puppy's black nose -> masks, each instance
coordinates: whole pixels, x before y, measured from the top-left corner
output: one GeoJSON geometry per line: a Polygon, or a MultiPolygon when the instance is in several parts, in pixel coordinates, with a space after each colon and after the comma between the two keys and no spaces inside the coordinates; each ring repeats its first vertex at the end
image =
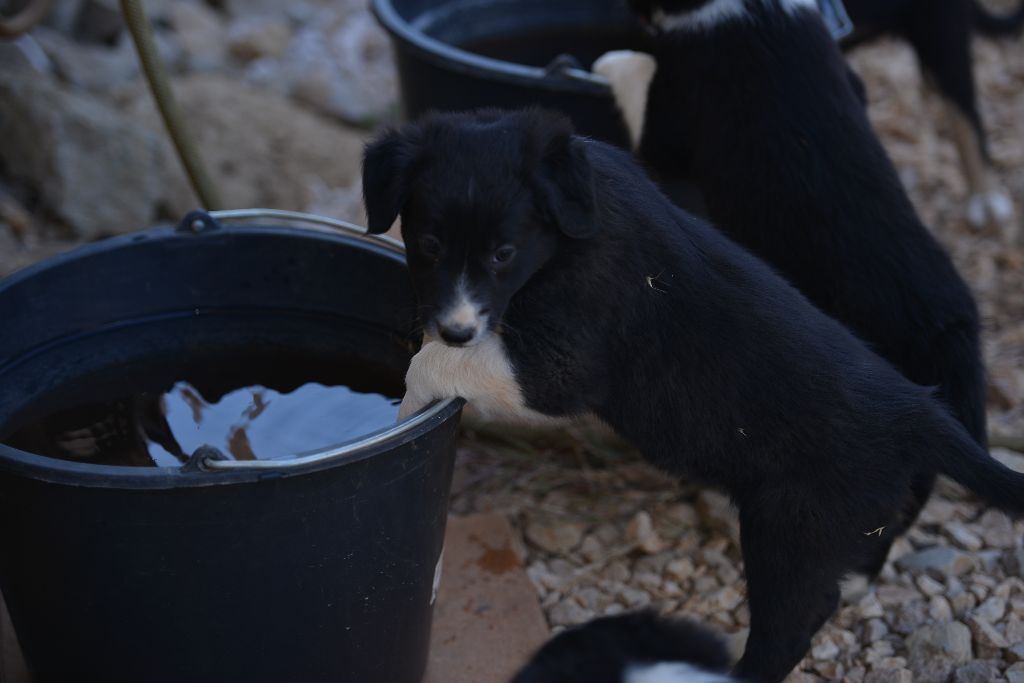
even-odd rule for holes
{"type": "Polygon", "coordinates": [[[474,337],[476,329],[472,327],[454,326],[439,325],[439,333],[442,339],[449,344],[458,345],[464,344],[470,341],[474,337]]]}

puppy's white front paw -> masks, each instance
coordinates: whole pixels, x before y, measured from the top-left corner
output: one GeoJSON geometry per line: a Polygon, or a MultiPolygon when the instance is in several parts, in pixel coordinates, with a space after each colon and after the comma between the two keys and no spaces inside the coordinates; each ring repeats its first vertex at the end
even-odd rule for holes
{"type": "Polygon", "coordinates": [[[592,69],[594,73],[607,79],[617,104],[623,115],[634,148],[639,145],[643,131],[643,125],[646,113],[648,90],[657,70],[657,62],[651,55],[629,50],[618,50],[605,53],[594,62],[592,69]]]}
{"type": "Polygon", "coordinates": [[[1014,218],[1014,204],[1005,190],[993,189],[983,193],[977,193],[971,196],[967,204],[967,219],[974,227],[999,226],[1005,226],[1014,218]]]}

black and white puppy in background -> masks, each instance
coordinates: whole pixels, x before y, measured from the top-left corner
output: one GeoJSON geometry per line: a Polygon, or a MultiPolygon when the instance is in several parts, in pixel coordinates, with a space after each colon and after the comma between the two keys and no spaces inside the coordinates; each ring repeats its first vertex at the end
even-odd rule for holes
{"type": "Polygon", "coordinates": [[[674,207],[623,150],[574,136],[566,118],[540,111],[489,113],[434,115],[381,136],[366,149],[362,178],[370,233],[383,233],[401,215],[407,258],[427,340],[410,364],[401,412],[406,417],[441,397],[463,396],[484,413],[534,423],[594,415],[638,448],[648,461],[672,474],[726,490],[738,507],[751,619],[750,639],[736,672],[752,682],[779,683],[807,652],[812,636],[837,607],[840,580],[890,544],[904,502],[923,473],[943,472],[1003,509],[1024,512],[1024,478],[991,458],[928,390],[907,380],[840,324],[819,311],[772,269],[707,224],[674,207]]]}
{"type": "Polygon", "coordinates": [[[926,82],[938,92],[947,111],[950,127],[970,193],[966,215],[971,224],[1004,223],[1012,219],[1013,207],[1010,198],[997,184],[987,145],[984,126],[978,109],[971,51],[972,29],[988,37],[1018,36],[1024,28],[1024,2],[1009,16],[996,16],[987,11],[978,0],[843,0],[855,31],[840,43],[845,50],[884,34],[900,35],[913,47],[926,82]]]}
{"type": "MultiPolygon", "coordinates": [[[[722,231],[770,263],[817,306],[841,322],[917,384],[939,387],[940,395],[979,444],[986,445],[985,380],[979,345],[979,320],[973,297],[949,258],[918,217],[859,100],[854,79],[811,0],[632,0],[632,5],[655,26],[654,56],[626,51],[608,53],[595,62],[595,70],[609,80],[641,158],[661,178],[689,178],[703,194],[710,220],[722,231]]],[[[903,527],[912,522],[932,491],[933,473],[923,471],[906,503],[903,527]]],[[[889,548],[881,546],[860,572],[872,579],[884,564],[889,548]]]]}
{"type": "Polygon", "coordinates": [[[640,612],[596,619],[558,634],[542,647],[510,683],[734,683],[735,679],[727,675],[730,660],[725,646],[720,637],[710,630],[693,622],[659,617],[652,612],[640,612]]]}

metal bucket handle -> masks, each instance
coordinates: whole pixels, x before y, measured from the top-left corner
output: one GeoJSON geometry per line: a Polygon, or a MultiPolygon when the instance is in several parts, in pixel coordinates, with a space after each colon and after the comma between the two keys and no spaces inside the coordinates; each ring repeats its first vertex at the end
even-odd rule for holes
{"type": "MultiPolygon", "coordinates": [[[[422,410],[399,423],[364,436],[356,440],[323,450],[290,458],[240,461],[226,458],[216,448],[201,446],[183,467],[193,471],[232,471],[266,469],[291,469],[346,456],[357,451],[378,446],[395,437],[438,418],[452,403],[463,400],[457,397],[434,401],[422,410]]],[[[345,221],[306,213],[283,210],[257,208],[206,212],[200,210],[189,212],[177,227],[177,232],[199,234],[219,230],[219,221],[256,220],[271,220],[297,223],[323,230],[338,231],[350,236],[377,243],[404,254],[404,245],[401,241],[385,235],[368,234],[365,228],[345,221]]]]}

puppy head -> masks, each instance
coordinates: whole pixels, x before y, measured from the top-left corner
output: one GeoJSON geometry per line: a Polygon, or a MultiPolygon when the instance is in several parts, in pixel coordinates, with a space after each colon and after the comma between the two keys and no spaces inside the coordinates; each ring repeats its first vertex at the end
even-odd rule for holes
{"type": "Polygon", "coordinates": [[[400,214],[408,261],[426,332],[453,346],[473,345],[498,325],[512,296],[549,260],[563,241],[592,238],[598,231],[592,173],[581,140],[573,136],[569,121],[560,115],[532,110],[515,112],[486,111],[458,114],[435,114],[400,129],[387,132],[368,146],[364,156],[363,185],[370,234],[385,232],[400,214]]]}

